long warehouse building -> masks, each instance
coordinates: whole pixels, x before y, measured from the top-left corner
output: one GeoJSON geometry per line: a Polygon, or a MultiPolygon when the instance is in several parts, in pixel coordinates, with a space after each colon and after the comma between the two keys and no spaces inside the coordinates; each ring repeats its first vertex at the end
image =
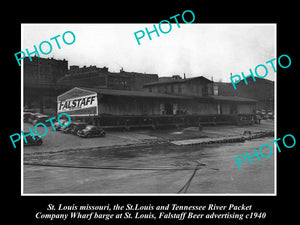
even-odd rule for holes
{"type": "Polygon", "coordinates": [[[195,125],[211,123],[215,124],[222,123],[234,123],[242,119],[250,121],[255,121],[256,101],[251,99],[234,96],[219,96],[213,95],[213,89],[211,81],[203,77],[197,77],[184,80],[177,82],[165,82],[165,85],[182,83],[183,85],[181,93],[164,93],[153,91],[155,85],[162,86],[161,82],[152,83],[151,92],[146,90],[142,91],[118,90],[103,88],[98,88],[76,87],[71,89],[57,97],[58,106],[57,113],[66,112],[75,119],[87,122],[91,124],[108,128],[111,127],[123,127],[127,128],[136,127],[150,127],[155,128],[159,126],[170,125],[195,125]],[[199,92],[192,94],[187,94],[191,89],[187,86],[189,82],[196,86],[203,88],[204,92],[199,92]]]}

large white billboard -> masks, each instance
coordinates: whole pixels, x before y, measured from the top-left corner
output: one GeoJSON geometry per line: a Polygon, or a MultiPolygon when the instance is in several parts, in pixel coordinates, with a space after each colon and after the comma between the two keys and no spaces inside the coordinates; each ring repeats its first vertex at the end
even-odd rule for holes
{"type": "Polygon", "coordinates": [[[65,112],[73,116],[87,116],[98,115],[98,104],[97,93],[82,89],[78,88],[74,88],[70,90],[57,97],[57,113],[61,113],[65,112]]]}

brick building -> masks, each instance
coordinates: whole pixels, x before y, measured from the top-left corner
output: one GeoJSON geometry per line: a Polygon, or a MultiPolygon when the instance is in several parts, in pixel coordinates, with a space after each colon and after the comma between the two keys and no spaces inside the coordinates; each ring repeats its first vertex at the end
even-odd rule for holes
{"type": "Polygon", "coordinates": [[[25,57],[23,65],[23,74],[24,96],[24,106],[32,108],[40,108],[42,112],[44,107],[50,107],[55,105],[55,96],[57,95],[56,88],[57,80],[64,76],[68,70],[68,61],[64,60],[58,60],[51,58],[42,58],[34,56],[30,62],[29,57],[25,57]]]}
{"type": "Polygon", "coordinates": [[[24,89],[24,107],[33,108],[40,112],[44,112],[45,108],[48,108],[47,112],[55,113],[56,107],[56,96],[71,88],[78,86],[92,88],[105,88],[119,90],[142,90],[144,84],[151,82],[158,81],[158,74],[150,74],[124,71],[123,69],[118,73],[109,72],[107,67],[100,68],[93,66],[86,67],[86,66],[81,67],[73,65],[68,70],[68,61],[64,60],[58,60],[51,58],[42,58],[33,56],[31,61],[27,56],[24,60],[24,77],[23,81],[24,89]]]}
{"type": "Polygon", "coordinates": [[[58,81],[58,87],[61,89],[69,89],[76,86],[85,87],[106,88],[124,90],[142,90],[144,84],[151,82],[158,81],[158,74],[151,74],[132,72],[128,72],[121,69],[119,73],[109,72],[107,67],[99,68],[95,66],[83,67],[74,66],[70,66],[70,69],[67,74],[58,81]]]}

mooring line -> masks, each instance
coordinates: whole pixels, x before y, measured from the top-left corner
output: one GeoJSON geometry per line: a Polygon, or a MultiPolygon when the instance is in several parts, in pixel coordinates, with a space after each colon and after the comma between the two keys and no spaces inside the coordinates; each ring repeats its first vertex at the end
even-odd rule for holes
{"type": "Polygon", "coordinates": [[[189,170],[195,170],[195,168],[187,167],[182,167],[178,168],[174,167],[156,167],[150,168],[152,167],[147,168],[147,167],[142,168],[136,167],[137,168],[131,167],[120,167],[102,166],[101,167],[95,166],[84,166],[61,164],[48,164],[36,163],[32,163],[24,162],[24,165],[34,166],[51,167],[58,167],[69,168],[88,169],[96,169],[115,170],[189,170]]]}
{"type": "Polygon", "coordinates": [[[198,170],[200,169],[198,165],[194,170],[193,174],[191,176],[185,184],[177,193],[181,193],[183,191],[185,193],[186,193],[191,183],[191,182],[195,175],[198,170]]]}

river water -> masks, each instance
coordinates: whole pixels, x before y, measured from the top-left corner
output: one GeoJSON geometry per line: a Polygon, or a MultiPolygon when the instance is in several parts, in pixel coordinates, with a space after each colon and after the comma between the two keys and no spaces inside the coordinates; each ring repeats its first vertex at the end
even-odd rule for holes
{"type": "MultiPolygon", "coordinates": [[[[66,165],[71,167],[53,167],[24,165],[24,194],[55,193],[82,194],[158,194],[174,194],[178,193],[195,194],[274,194],[274,154],[268,158],[252,158],[253,164],[251,165],[248,160],[241,164],[242,170],[238,169],[234,156],[249,152],[249,156],[254,154],[254,147],[258,150],[261,145],[270,143],[274,138],[262,138],[240,143],[236,143],[205,145],[178,146],[170,144],[156,144],[141,146],[135,146],[76,151],[37,156],[25,158],[25,162],[55,165],[66,165]]],[[[277,152],[272,144],[273,152],[277,152]]],[[[266,149],[265,155],[269,154],[266,149]]]]}

